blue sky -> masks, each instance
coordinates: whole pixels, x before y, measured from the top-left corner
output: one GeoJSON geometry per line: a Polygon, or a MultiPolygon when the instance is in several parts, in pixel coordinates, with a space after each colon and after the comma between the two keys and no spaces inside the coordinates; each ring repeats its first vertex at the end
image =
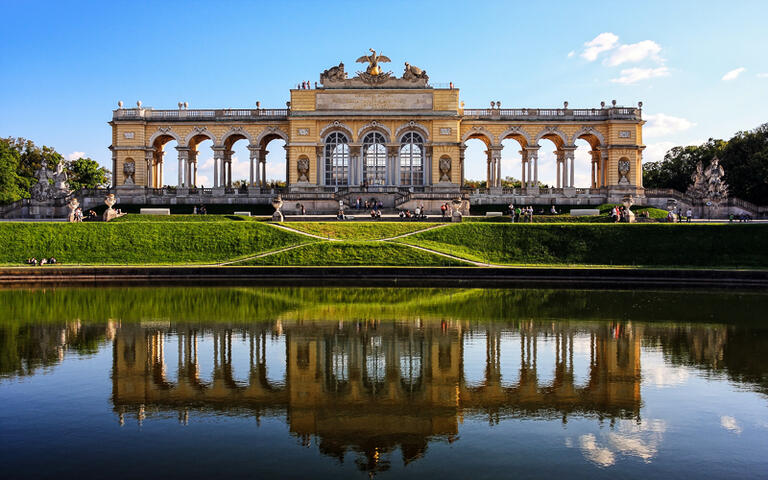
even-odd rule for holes
{"type": "MultiPolygon", "coordinates": [[[[467,107],[483,107],[498,99],[504,107],[560,107],[566,99],[571,107],[597,107],[601,101],[630,105],[644,101],[646,161],[659,159],[670,146],[703,142],[710,137],[725,138],[768,121],[768,28],[768,1],[737,1],[726,4],[712,1],[570,2],[397,2],[278,2],[177,2],[171,1],[29,2],[2,0],[3,24],[0,34],[0,136],[22,136],[74,157],[81,153],[109,166],[110,117],[118,99],[130,106],[138,100],[157,109],[175,108],[179,101],[188,101],[191,108],[252,107],[258,99],[264,107],[284,107],[290,87],[303,80],[315,81],[322,70],[343,61],[349,66],[371,46],[389,56],[398,69],[404,60],[427,70],[433,82],[455,82],[467,107]]],[[[480,142],[470,142],[468,153],[467,177],[483,178],[485,170],[480,142]]],[[[518,146],[511,140],[503,155],[503,175],[519,176],[518,146]]],[[[269,178],[284,178],[283,149],[270,144],[269,178]]],[[[540,180],[554,180],[553,147],[543,141],[540,180]]],[[[577,185],[588,178],[587,148],[579,148],[581,161],[577,161],[577,185]]],[[[245,176],[246,146],[238,145],[234,177],[245,176]]],[[[210,179],[210,145],[205,145],[201,178],[210,179]]],[[[167,162],[166,183],[173,183],[175,162],[167,162]]]]}

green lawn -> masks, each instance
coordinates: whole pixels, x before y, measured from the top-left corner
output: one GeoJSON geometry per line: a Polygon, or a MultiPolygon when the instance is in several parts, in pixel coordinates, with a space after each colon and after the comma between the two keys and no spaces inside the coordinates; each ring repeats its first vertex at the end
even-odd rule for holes
{"type": "Polygon", "coordinates": [[[171,222],[107,223],[101,222],[72,224],[66,223],[4,223],[0,224],[0,234],[4,247],[0,251],[0,264],[22,265],[28,257],[54,257],[62,264],[178,264],[213,263],[280,249],[292,245],[315,241],[314,239],[257,222],[171,222]]]}
{"type": "Polygon", "coordinates": [[[596,224],[521,224],[461,223],[407,237],[396,241],[425,247],[471,260],[510,265],[528,264],[565,265],[616,265],[678,267],[682,266],[768,268],[768,225],[752,224],[737,225],[629,224],[606,225],[596,224]]]}
{"type": "Polygon", "coordinates": [[[141,223],[164,222],[221,222],[244,221],[265,221],[269,217],[253,217],[229,215],[200,215],[184,214],[162,215],[153,215],[127,214],[113,220],[109,223],[117,222],[118,223],[141,223]]]}
{"type": "Polygon", "coordinates": [[[340,222],[291,222],[285,223],[286,226],[307,233],[333,239],[360,241],[388,238],[429,228],[440,224],[437,223],[417,222],[340,222]]]}
{"type": "Polygon", "coordinates": [[[243,265],[311,266],[465,266],[469,264],[402,245],[384,242],[326,242],[315,243],[259,258],[246,260],[235,265],[243,265]]]}

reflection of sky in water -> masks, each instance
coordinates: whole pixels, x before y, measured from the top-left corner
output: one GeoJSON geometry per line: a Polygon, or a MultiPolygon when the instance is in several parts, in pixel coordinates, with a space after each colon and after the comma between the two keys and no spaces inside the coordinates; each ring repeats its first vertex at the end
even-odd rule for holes
{"type": "MultiPolygon", "coordinates": [[[[666,430],[666,423],[662,420],[641,421],[621,420],[607,432],[590,433],[581,435],[578,440],[578,445],[585,459],[601,467],[609,467],[615,464],[618,456],[636,457],[649,464],[656,455],[663,439],[663,435],[666,430]]],[[[565,441],[566,446],[572,448],[575,444],[569,436],[565,441]]]]}

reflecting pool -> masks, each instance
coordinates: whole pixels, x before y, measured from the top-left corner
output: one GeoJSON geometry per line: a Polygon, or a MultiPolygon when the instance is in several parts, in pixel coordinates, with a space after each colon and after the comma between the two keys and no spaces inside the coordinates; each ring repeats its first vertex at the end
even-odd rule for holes
{"type": "Polygon", "coordinates": [[[0,289],[0,462],[3,478],[198,478],[365,478],[438,477],[449,478],[618,478],[679,477],[736,478],[768,476],[768,296],[763,292],[570,290],[201,287],[0,289]]]}

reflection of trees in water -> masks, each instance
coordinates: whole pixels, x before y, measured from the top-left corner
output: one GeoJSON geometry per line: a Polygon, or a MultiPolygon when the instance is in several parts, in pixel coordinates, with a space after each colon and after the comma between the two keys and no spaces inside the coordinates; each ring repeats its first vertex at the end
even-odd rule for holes
{"type": "Polygon", "coordinates": [[[71,352],[81,355],[88,355],[95,354],[107,339],[111,339],[114,334],[114,325],[110,323],[105,324],[85,325],[78,322],[70,322],[62,326],[54,325],[6,325],[0,326],[0,376],[21,376],[34,375],[38,369],[53,366],[62,361],[66,353],[71,352]]]}
{"type": "Polygon", "coordinates": [[[761,328],[748,328],[741,326],[707,325],[690,325],[678,326],[671,325],[663,327],[649,326],[644,327],[644,345],[660,347],[665,359],[674,365],[683,365],[696,368],[710,375],[726,375],[730,380],[743,384],[754,386],[755,390],[768,395],[768,360],[764,354],[768,349],[768,330],[761,328]]]}

